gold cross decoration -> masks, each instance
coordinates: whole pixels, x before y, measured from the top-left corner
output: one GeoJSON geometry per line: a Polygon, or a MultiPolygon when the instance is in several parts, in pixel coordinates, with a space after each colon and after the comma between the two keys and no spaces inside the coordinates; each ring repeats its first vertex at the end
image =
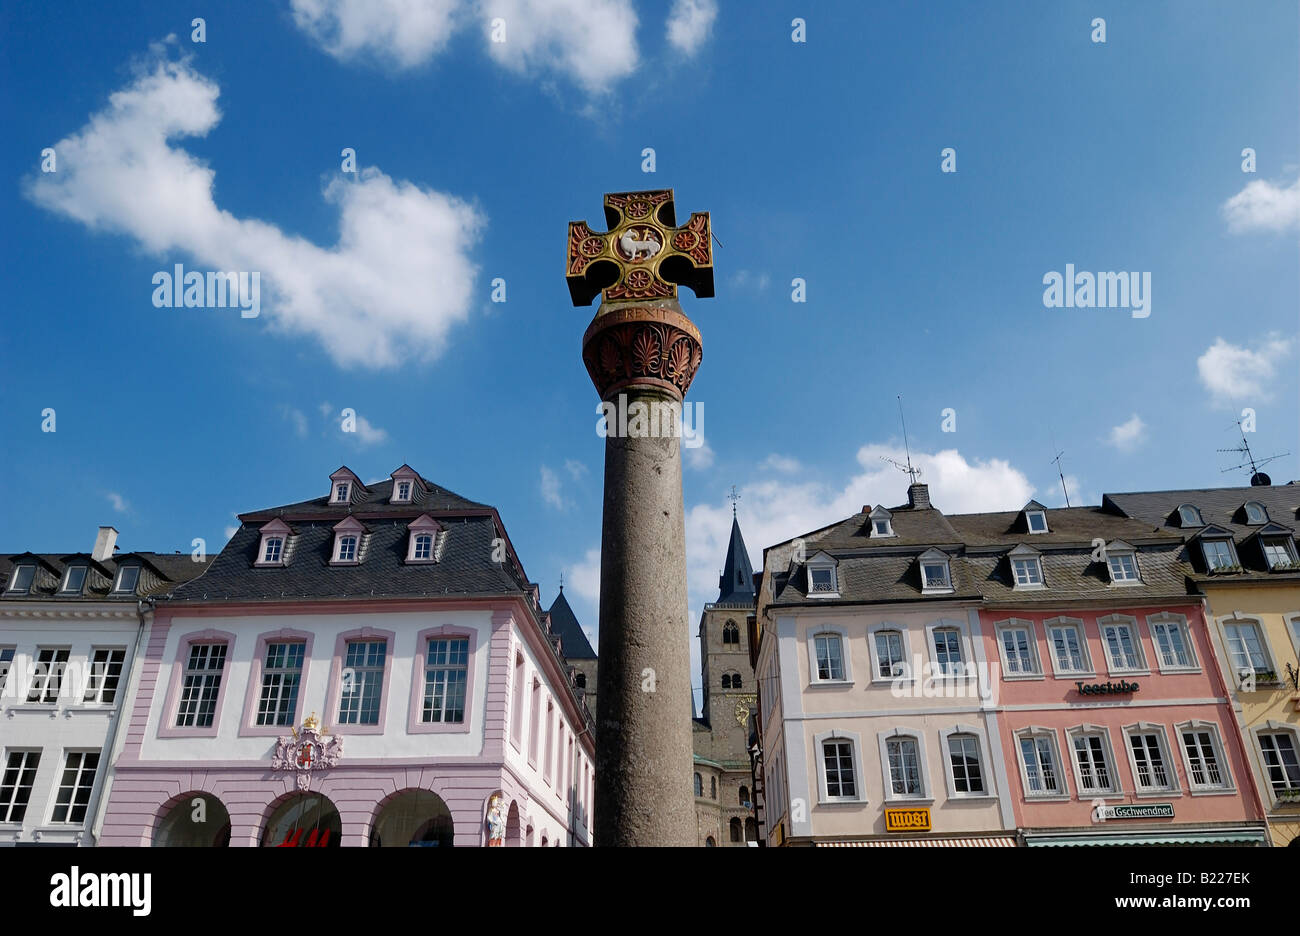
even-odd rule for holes
{"type": "Polygon", "coordinates": [[[699,299],[713,297],[714,293],[709,213],[693,213],[685,226],[676,226],[673,191],[669,190],[605,194],[604,203],[607,233],[593,232],[584,220],[569,223],[566,276],[574,306],[589,305],[602,291],[604,302],[649,299],[676,299],[678,285],[689,287],[699,299]]]}

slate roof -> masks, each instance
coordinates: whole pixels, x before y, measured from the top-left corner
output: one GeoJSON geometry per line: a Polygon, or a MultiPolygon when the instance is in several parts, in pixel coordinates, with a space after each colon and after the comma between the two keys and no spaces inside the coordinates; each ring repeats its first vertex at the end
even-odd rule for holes
{"type": "Polygon", "coordinates": [[[569,660],[586,659],[597,659],[597,655],[591,646],[563,593],[562,588],[548,611],[551,624],[551,633],[559,636],[563,655],[569,660]]]}
{"type": "MultiPolygon", "coordinates": [[[[420,476],[426,491],[417,502],[409,504],[389,504],[394,482],[391,478],[364,486],[367,490],[355,492],[350,507],[350,512],[360,517],[383,516],[414,517],[426,511],[435,517],[451,511],[492,511],[491,506],[469,500],[420,476]]],[[[317,515],[341,517],[347,515],[349,505],[331,505],[328,491],[319,497],[283,506],[252,511],[238,516],[243,521],[261,522],[280,515],[302,517],[317,515]]]]}
{"type": "Polygon", "coordinates": [[[734,604],[752,607],[755,601],[754,577],[746,546],[734,513],[728,549],[719,581],[719,595],[713,604],[734,604]]]}
{"type": "MultiPolygon", "coordinates": [[[[1122,599],[1128,601],[1186,596],[1192,567],[1187,563],[1182,537],[1103,507],[1045,508],[1049,532],[1029,534],[1022,511],[945,515],[938,508],[908,504],[891,509],[892,537],[870,537],[869,507],[842,521],[802,537],[807,560],[824,551],[836,560],[838,598],[808,598],[807,565],[791,562],[785,569],[774,568],[774,606],[796,606],[965,600],[977,602],[1020,605],[1122,599]],[[1093,559],[1095,538],[1111,543],[1121,539],[1136,548],[1142,583],[1134,585],[1112,585],[1106,565],[1093,559]],[[1022,544],[1035,550],[1041,559],[1045,589],[1015,588],[1008,552],[1022,544]],[[928,594],[923,592],[919,556],[933,547],[948,556],[952,591],[928,594]]],[[[928,505],[928,490],[921,489],[917,501],[928,505]]]]}
{"type": "Polygon", "coordinates": [[[88,554],[37,554],[29,552],[0,556],[0,588],[8,588],[15,565],[37,564],[38,570],[29,593],[17,594],[0,591],[0,602],[47,601],[110,601],[133,602],[140,598],[164,594],[182,583],[201,576],[214,559],[210,555],[198,562],[188,553],[167,553],[145,552],[120,553],[112,558],[96,561],[88,554]],[[73,564],[85,564],[89,569],[82,593],[75,595],[60,594],[58,590],[67,567],[73,564]],[[118,567],[133,564],[141,566],[142,571],[135,593],[112,593],[118,567]]]}

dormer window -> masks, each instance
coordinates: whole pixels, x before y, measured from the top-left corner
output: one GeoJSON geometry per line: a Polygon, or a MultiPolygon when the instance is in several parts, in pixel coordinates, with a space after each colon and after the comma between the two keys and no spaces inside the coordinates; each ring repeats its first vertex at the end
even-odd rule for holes
{"type": "Polygon", "coordinates": [[[403,465],[391,473],[392,488],[389,503],[396,504],[410,504],[415,503],[422,499],[425,489],[421,478],[414,470],[407,465],[403,465]]]}
{"type": "Polygon", "coordinates": [[[140,570],[140,566],[124,566],[119,569],[113,589],[114,593],[136,593],[140,570]]]}
{"type": "Polygon", "coordinates": [[[1177,509],[1181,527],[1199,527],[1204,525],[1199,511],[1195,506],[1188,504],[1184,504],[1177,509]]]}
{"type": "Polygon", "coordinates": [[[1268,522],[1268,517],[1267,512],[1263,505],[1258,502],[1247,502],[1244,506],[1247,525],[1259,525],[1268,522]]]}
{"type": "Polygon", "coordinates": [[[1231,540],[1225,539],[1207,539],[1202,541],[1202,550],[1209,570],[1227,569],[1237,565],[1231,540]]]}
{"type": "Polygon", "coordinates": [[[351,489],[351,483],[346,481],[339,482],[334,485],[334,495],[332,501],[334,504],[348,503],[351,489]]]}
{"type": "Polygon", "coordinates": [[[80,594],[83,589],[87,572],[87,566],[72,566],[67,569],[60,591],[61,594],[80,594]]]}
{"type": "Polygon", "coordinates": [[[1283,537],[1270,537],[1262,539],[1262,546],[1268,567],[1272,569],[1281,567],[1285,568],[1296,562],[1293,540],[1288,536],[1283,537]]]}
{"type": "Polygon", "coordinates": [[[255,567],[277,567],[287,565],[290,539],[293,531],[282,519],[277,518],[265,524],[261,529],[261,537],[255,567]]]}
{"type": "Polygon", "coordinates": [[[808,598],[839,598],[838,592],[835,560],[826,553],[820,552],[807,563],[808,577],[808,598]]]}
{"type": "Polygon", "coordinates": [[[1121,541],[1115,541],[1105,547],[1106,560],[1112,584],[1119,585],[1140,584],[1140,576],[1137,564],[1135,549],[1130,545],[1121,541]]]}
{"type": "Polygon", "coordinates": [[[436,562],[439,558],[439,539],[442,529],[441,525],[425,513],[411,523],[408,528],[410,533],[406,563],[427,563],[436,562]]]}
{"type": "Polygon", "coordinates": [[[368,490],[357,475],[344,465],[330,475],[331,487],[331,492],[328,503],[332,505],[347,505],[357,499],[356,495],[358,490],[364,493],[368,490]]]}
{"type": "Polygon", "coordinates": [[[358,536],[353,535],[342,535],[337,538],[337,548],[334,562],[352,562],[356,561],[358,536]]]}
{"type": "Polygon", "coordinates": [[[1035,589],[1044,587],[1043,573],[1039,554],[1030,547],[1018,546],[1009,553],[1009,558],[1013,575],[1013,581],[1015,589],[1035,589]]]}
{"type": "Polygon", "coordinates": [[[366,529],[354,516],[348,516],[333,527],[335,535],[330,565],[355,565],[360,563],[363,540],[366,529]]]}
{"type": "Polygon", "coordinates": [[[1045,508],[1036,501],[1030,501],[1023,509],[1027,532],[1032,534],[1050,533],[1048,525],[1045,508]]]}
{"type": "Polygon", "coordinates": [[[30,591],[35,575],[35,565],[18,565],[14,570],[7,591],[14,593],[21,593],[25,594],[30,591]]]}
{"type": "Polygon", "coordinates": [[[892,513],[883,507],[877,507],[869,513],[870,533],[871,538],[892,537],[896,535],[892,528],[892,513]]]}
{"type": "Polygon", "coordinates": [[[946,593],[952,591],[952,586],[949,557],[939,549],[930,549],[921,555],[919,559],[923,589],[923,593],[946,593]]]}
{"type": "Polygon", "coordinates": [[[411,482],[405,480],[397,482],[395,496],[395,502],[405,503],[409,502],[411,494],[411,482]]]}

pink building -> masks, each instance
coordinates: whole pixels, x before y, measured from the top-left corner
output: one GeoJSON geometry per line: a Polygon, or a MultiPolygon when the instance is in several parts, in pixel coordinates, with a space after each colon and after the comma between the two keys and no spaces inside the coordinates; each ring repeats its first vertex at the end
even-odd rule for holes
{"type": "Polygon", "coordinates": [[[128,726],[114,751],[99,842],[112,845],[461,846],[590,845],[594,752],[590,716],[572,685],[573,672],[494,508],[463,499],[402,466],[388,480],[367,486],[345,467],[330,476],[329,496],[240,516],[241,527],[203,576],[160,600],[134,675],[137,686],[128,726]]]}

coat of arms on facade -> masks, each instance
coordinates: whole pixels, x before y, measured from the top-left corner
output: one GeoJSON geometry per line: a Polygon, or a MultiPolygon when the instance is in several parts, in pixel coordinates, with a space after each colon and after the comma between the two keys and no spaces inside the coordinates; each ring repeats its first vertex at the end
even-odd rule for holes
{"type": "Polygon", "coordinates": [[[271,769],[275,771],[286,770],[295,772],[297,788],[305,792],[309,789],[311,772],[336,766],[342,754],[342,739],[329,733],[321,726],[314,712],[304,722],[301,729],[291,729],[293,737],[282,737],[278,739],[272,759],[271,769]]]}

